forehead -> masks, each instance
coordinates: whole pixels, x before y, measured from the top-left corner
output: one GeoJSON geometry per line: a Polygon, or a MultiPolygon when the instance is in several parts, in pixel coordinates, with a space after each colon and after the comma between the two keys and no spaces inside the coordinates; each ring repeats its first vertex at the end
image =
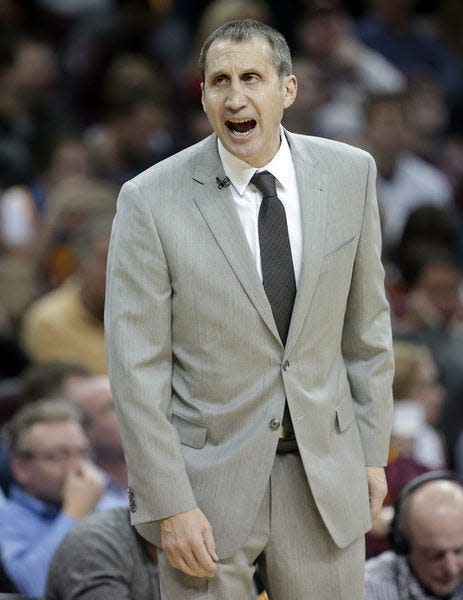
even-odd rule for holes
{"type": "Polygon", "coordinates": [[[86,442],[86,437],[80,424],[70,420],[69,421],[63,420],[64,421],[34,423],[25,433],[25,436],[32,449],[50,448],[59,445],[70,445],[86,442]]]}
{"type": "MultiPolygon", "coordinates": [[[[453,506],[448,506],[444,507],[436,506],[430,515],[429,509],[418,506],[418,511],[413,515],[411,523],[411,536],[415,545],[423,549],[428,548],[444,550],[448,548],[463,547],[463,495],[456,498],[453,506]]],[[[413,503],[411,509],[413,512],[413,503]]]]}
{"type": "Polygon", "coordinates": [[[236,69],[237,68],[244,70],[255,69],[265,69],[272,68],[276,70],[273,63],[273,54],[269,43],[263,36],[256,36],[248,40],[237,41],[226,39],[217,39],[211,45],[207,53],[205,71],[208,76],[222,70],[236,69]]]}

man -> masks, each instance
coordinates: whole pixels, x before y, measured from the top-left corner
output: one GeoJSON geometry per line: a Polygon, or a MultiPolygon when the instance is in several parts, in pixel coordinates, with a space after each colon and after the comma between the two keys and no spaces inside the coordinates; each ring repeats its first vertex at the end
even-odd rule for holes
{"type": "Polygon", "coordinates": [[[127,468],[123,452],[119,425],[113,402],[108,376],[91,376],[85,379],[70,381],[66,387],[66,398],[78,405],[84,416],[84,426],[92,451],[92,457],[96,465],[109,476],[108,489],[121,504],[127,505],[127,468]]]}
{"type": "Polygon", "coordinates": [[[22,326],[22,342],[25,349],[34,362],[40,363],[59,360],[79,363],[97,374],[106,374],[107,368],[105,353],[103,321],[105,294],[105,278],[110,226],[112,213],[111,217],[101,216],[87,221],[75,232],[72,245],[77,259],[76,273],[67,279],[56,289],[46,294],[33,303],[25,314],[22,326]]]}
{"type": "MultiPolygon", "coordinates": [[[[160,594],[156,547],[140,536],[130,524],[129,511],[123,508],[115,508],[88,516],[67,534],[55,553],[49,569],[45,596],[46,600],[107,600],[113,598],[120,600],[160,600],[160,594]]],[[[258,596],[258,600],[263,600],[268,597],[264,593],[258,596]]],[[[254,592],[252,599],[257,598],[254,592]]]]}
{"type": "Polygon", "coordinates": [[[272,599],[296,600],[310,595],[318,600],[360,599],[363,592],[364,533],[371,526],[368,497],[372,514],[377,514],[386,490],[383,467],[386,462],[390,420],[392,360],[388,306],[384,297],[373,161],[365,152],[336,143],[290,134],[279,126],[284,110],[293,102],[297,90],[288,47],[281,34],[258,22],[246,20],[225,24],[208,38],[201,53],[203,107],[216,134],[147,171],[122,187],[114,226],[109,259],[106,331],[111,384],[119,413],[129,472],[129,497],[133,522],[141,534],[161,548],[159,557],[162,598],[246,598],[251,588],[253,565],[257,558],[267,577],[266,586],[272,599]]]}
{"type": "Polygon", "coordinates": [[[388,551],[366,562],[366,600],[463,600],[463,488],[460,482],[443,472],[435,472],[419,476],[404,487],[397,503],[395,516],[392,525],[392,551],[388,551]]]}
{"type": "Polygon", "coordinates": [[[16,414],[11,424],[11,468],[16,484],[10,488],[9,496],[4,505],[0,506],[0,542],[1,560],[8,575],[22,593],[37,596],[43,593],[49,563],[54,552],[64,536],[79,520],[95,509],[99,510],[112,507],[116,503],[105,492],[105,482],[101,474],[89,459],[90,447],[81,424],[78,409],[69,403],[57,400],[49,400],[27,405],[16,414]]]}
{"type": "Polygon", "coordinates": [[[389,254],[399,241],[408,217],[416,208],[429,204],[450,210],[452,199],[452,190],[449,182],[441,171],[407,149],[407,142],[410,131],[406,112],[405,95],[400,93],[372,95],[366,103],[365,115],[367,143],[376,162],[378,170],[377,187],[378,201],[382,221],[383,243],[385,249],[389,254]]]}
{"type": "Polygon", "coordinates": [[[115,508],[110,510],[96,513],[85,518],[68,533],[58,548],[51,563],[47,581],[45,597],[49,600],[107,600],[111,598],[119,600],[160,600],[156,548],[136,533],[135,529],[130,526],[129,512],[127,508],[115,508]]]}

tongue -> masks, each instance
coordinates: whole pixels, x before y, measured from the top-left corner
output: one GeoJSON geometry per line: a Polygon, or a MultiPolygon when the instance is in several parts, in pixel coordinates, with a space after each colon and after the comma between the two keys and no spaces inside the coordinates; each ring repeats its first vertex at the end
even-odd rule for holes
{"type": "Polygon", "coordinates": [[[253,120],[241,123],[232,123],[231,128],[236,131],[242,133],[243,133],[247,132],[251,130],[253,126],[253,120]]]}

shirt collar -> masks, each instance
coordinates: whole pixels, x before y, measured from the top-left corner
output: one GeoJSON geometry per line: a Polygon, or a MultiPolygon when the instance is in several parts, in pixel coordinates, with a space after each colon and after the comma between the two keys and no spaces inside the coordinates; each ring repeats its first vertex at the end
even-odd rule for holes
{"type": "Polygon", "coordinates": [[[36,514],[41,517],[54,519],[60,513],[60,506],[54,503],[47,502],[39,499],[27,493],[17,485],[13,484],[10,489],[9,494],[9,499],[19,505],[36,514]]]}
{"type": "Polygon", "coordinates": [[[255,172],[266,170],[273,174],[279,184],[285,189],[289,186],[290,180],[292,161],[291,153],[288,142],[285,135],[283,127],[280,126],[280,134],[281,144],[276,154],[269,163],[258,169],[252,166],[231,154],[218,139],[218,150],[226,176],[229,178],[237,192],[242,196],[255,172]]]}

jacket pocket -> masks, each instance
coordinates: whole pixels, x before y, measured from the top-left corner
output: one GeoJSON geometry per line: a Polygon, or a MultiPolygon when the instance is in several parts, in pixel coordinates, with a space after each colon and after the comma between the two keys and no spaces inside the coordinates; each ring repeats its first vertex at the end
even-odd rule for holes
{"type": "Polygon", "coordinates": [[[345,252],[349,251],[357,237],[356,235],[344,241],[335,248],[329,251],[322,259],[320,274],[325,272],[332,266],[337,264],[341,265],[344,264],[342,258],[345,252]]]}
{"type": "Polygon", "coordinates": [[[183,416],[173,412],[172,415],[172,423],[176,429],[181,443],[187,446],[198,449],[204,447],[206,441],[208,428],[205,426],[183,416]]]}
{"type": "Polygon", "coordinates": [[[348,428],[355,418],[355,414],[353,405],[353,401],[350,396],[350,394],[347,394],[336,408],[335,410],[336,414],[336,419],[339,431],[342,432],[348,428]]]}

